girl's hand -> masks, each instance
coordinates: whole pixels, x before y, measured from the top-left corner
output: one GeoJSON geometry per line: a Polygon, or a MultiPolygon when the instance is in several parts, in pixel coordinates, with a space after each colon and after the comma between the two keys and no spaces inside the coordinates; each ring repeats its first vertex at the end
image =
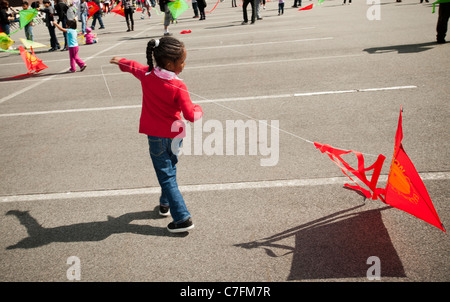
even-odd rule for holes
{"type": "Polygon", "coordinates": [[[110,61],[111,64],[114,64],[119,65],[119,61],[122,59],[119,57],[113,57],[110,61]]]}

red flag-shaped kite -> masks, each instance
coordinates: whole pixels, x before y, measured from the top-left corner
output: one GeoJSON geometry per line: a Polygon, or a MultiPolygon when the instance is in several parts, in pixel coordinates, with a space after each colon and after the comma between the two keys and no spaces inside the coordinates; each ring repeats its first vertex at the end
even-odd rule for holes
{"type": "Polygon", "coordinates": [[[34,72],[36,73],[44,69],[49,68],[44,64],[42,62],[42,60],[38,59],[35,54],[32,47],[31,50],[32,54],[28,53],[22,46],[19,46],[19,50],[28,70],[28,74],[30,74],[34,72]]]}
{"type": "Polygon", "coordinates": [[[395,138],[395,145],[393,159],[391,165],[386,188],[385,199],[385,203],[402,210],[427,222],[446,232],[440,220],[434,207],[424,184],[410,159],[405,152],[402,143],[403,136],[402,125],[402,109],[400,112],[398,126],[395,138]]]}
{"type": "Polygon", "coordinates": [[[298,9],[298,11],[309,10],[313,8],[314,4],[311,4],[307,6],[302,8],[298,9]]]}
{"type": "Polygon", "coordinates": [[[100,9],[98,5],[95,2],[91,1],[92,2],[87,2],[89,17],[91,17],[100,9]]]}
{"type": "Polygon", "coordinates": [[[380,154],[376,162],[371,166],[366,168],[365,166],[363,154],[360,152],[349,150],[351,151],[340,150],[327,145],[321,144],[314,141],[314,145],[323,153],[326,153],[335,164],[339,166],[344,174],[352,180],[355,184],[353,185],[345,184],[346,187],[356,190],[361,191],[367,198],[371,198],[375,200],[378,197],[383,198],[379,195],[384,193],[384,189],[380,188],[376,188],[379,177],[385,157],[380,154]],[[347,162],[343,160],[341,156],[350,153],[354,153],[358,160],[358,168],[356,169],[352,168],[347,162]],[[363,188],[354,180],[346,172],[350,172],[366,185],[368,186],[372,193],[368,190],[363,188]],[[365,172],[369,171],[374,170],[370,181],[366,178],[365,172]]]}
{"type": "Polygon", "coordinates": [[[123,6],[122,8],[122,2],[120,2],[110,11],[113,13],[119,14],[120,15],[124,17],[125,17],[124,8],[123,6]]]}

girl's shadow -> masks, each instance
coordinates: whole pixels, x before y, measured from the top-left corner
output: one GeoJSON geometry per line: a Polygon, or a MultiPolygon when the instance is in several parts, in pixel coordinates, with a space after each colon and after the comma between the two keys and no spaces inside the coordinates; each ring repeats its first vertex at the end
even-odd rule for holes
{"type": "Polygon", "coordinates": [[[106,221],[98,221],[94,222],[80,223],[49,228],[42,227],[35,218],[30,215],[29,211],[10,210],[5,214],[15,216],[26,229],[29,236],[21,240],[17,243],[6,248],[7,249],[26,248],[24,249],[40,247],[55,242],[69,242],[100,241],[106,239],[112,234],[127,233],[156,236],[186,236],[188,233],[173,234],[168,232],[166,228],[147,225],[133,224],[130,222],[137,220],[159,219],[158,206],[152,211],[146,211],[130,213],[125,214],[116,218],[108,216],[106,221]]]}

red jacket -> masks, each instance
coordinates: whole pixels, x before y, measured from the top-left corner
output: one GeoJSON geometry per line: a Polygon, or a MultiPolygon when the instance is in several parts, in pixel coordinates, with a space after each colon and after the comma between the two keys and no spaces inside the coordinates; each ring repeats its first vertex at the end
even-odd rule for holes
{"type": "Polygon", "coordinates": [[[123,59],[119,61],[120,71],[132,73],[136,78],[140,80],[143,94],[143,99],[140,123],[139,132],[147,135],[159,137],[173,138],[177,136],[181,138],[186,136],[183,132],[185,125],[181,118],[181,111],[186,120],[193,122],[201,118],[203,114],[202,108],[198,105],[194,105],[191,100],[186,86],[183,81],[177,78],[169,80],[160,78],[155,74],[154,69],[149,74],[148,69],[150,68],[135,61],[123,59]]]}

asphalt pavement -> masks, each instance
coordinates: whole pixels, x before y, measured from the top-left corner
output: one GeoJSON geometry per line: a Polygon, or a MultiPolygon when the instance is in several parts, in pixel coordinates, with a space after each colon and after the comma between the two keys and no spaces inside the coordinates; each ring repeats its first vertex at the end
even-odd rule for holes
{"type": "MultiPolygon", "coordinates": [[[[108,63],[114,55],[146,63],[146,43],[163,35],[162,15],[153,9],[151,18],[134,13],[135,31],[127,32],[124,18],[113,14],[104,15],[105,30],[95,29],[99,39],[97,44],[80,46],[79,55],[88,65],[84,72],[69,73],[69,52],[48,52],[46,47],[35,49],[36,56],[49,67],[32,77],[10,78],[28,72],[19,54],[0,52],[0,230],[0,281],[89,281],[236,282],[358,281],[367,282],[450,281],[450,245],[447,233],[409,214],[388,206],[379,200],[369,200],[342,185],[351,182],[330,159],[314,147],[314,142],[363,153],[367,164],[372,164],[380,153],[386,156],[379,185],[385,186],[393,151],[400,109],[403,105],[403,145],[423,180],[443,225],[450,225],[449,84],[450,44],[435,44],[437,14],[432,14],[431,3],[383,1],[376,8],[362,0],[347,6],[336,0],[326,0],[319,6],[316,1],[303,1],[303,5],[316,4],[311,10],[299,11],[286,1],[283,15],[278,16],[278,1],[267,2],[255,24],[242,25],[242,7],[233,8],[228,0],[221,3],[201,21],[193,18],[191,7],[168,30],[185,43],[187,51],[186,67],[180,75],[188,87],[192,100],[202,106],[205,117],[192,125],[177,166],[179,184],[196,227],[188,233],[173,235],[165,228],[171,220],[158,215],[159,187],[149,156],[147,138],[138,132],[142,94],[139,81],[108,63]],[[369,9],[377,9],[379,20],[369,20],[369,9]]],[[[34,26],[35,41],[49,45],[48,32],[44,25],[34,26]]],[[[21,31],[12,36],[17,48],[25,34],[21,31]]],[[[216,2],[208,2],[207,12],[215,6],[216,2]]]]}

